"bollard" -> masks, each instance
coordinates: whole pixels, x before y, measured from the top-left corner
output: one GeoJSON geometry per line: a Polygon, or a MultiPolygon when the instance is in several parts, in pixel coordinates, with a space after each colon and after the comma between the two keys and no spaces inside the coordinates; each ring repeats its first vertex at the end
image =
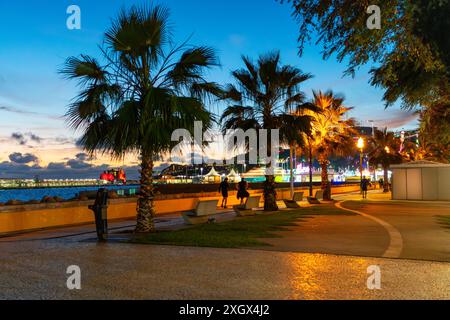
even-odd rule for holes
{"type": "Polygon", "coordinates": [[[94,212],[97,236],[99,241],[106,241],[108,236],[107,216],[108,200],[108,192],[105,188],[100,188],[97,193],[96,198],[94,205],[89,205],[88,208],[94,212]]]}

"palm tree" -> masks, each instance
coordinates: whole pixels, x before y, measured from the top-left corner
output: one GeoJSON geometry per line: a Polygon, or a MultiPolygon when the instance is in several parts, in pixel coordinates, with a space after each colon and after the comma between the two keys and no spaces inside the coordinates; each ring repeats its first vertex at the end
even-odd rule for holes
{"type": "Polygon", "coordinates": [[[378,130],[375,131],[374,137],[370,139],[369,150],[368,157],[369,155],[369,161],[373,164],[382,166],[384,173],[384,181],[383,192],[389,192],[388,172],[390,164],[396,164],[402,162],[402,157],[399,152],[400,147],[400,143],[399,139],[395,137],[393,132],[388,132],[386,128],[382,131],[378,130]]]}
{"type": "Polygon", "coordinates": [[[417,145],[415,142],[405,141],[403,150],[401,153],[402,157],[407,161],[411,161],[424,160],[433,161],[443,163],[450,163],[450,143],[446,145],[442,143],[435,143],[431,142],[422,135],[419,135],[419,142],[417,145]]]}
{"type": "MultiPolygon", "coordinates": [[[[308,128],[310,120],[309,116],[291,114],[303,103],[305,98],[303,93],[300,89],[301,84],[312,77],[310,74],[304,73],[299,69],[289,65],[281,65],[279,52],[272,52],[265,55],[261,55],[255,64],[249,57],[241,57],[246,68],[233,71],[232,76],[237,84],[228,84],[223,94],[223,99],[230,103],[224,112],[221,118],[223,129],[235,129],[239,128],[244,130],[253,129],[279,129],[281,142],[288,143],[301,140],[299,132],[308,128]],[[291,128],[298,128],[298,131],[290,131],[291,128]]],[[[264,210],[273,211],[277,210],[274,174],[267,174],[264,189],[264,210]]]]}
{"type": "Polygon", "coordinates": [[[205,69],[218,65],[218,61],[212,48],[187,46],[186,42],[179,46],[173,46],[171,31],[169,27],[169,11],[161,6],[134,6],[127,10],[122,10],[104,37],[104,45],[101,50],[103,64],[94,58],[86,55],[68,58],[60,72],[68,79],[77,79],[81,91],[67,112],[67,118],[70,126],[83,132],[79,142],[88,153],[100,152],[109,154],[113,157],[121,158],[127,153],[138,154],[141,162],[140,181],[141,188],[137,206],[137,219],[136,232],[150,232],[154,230],[154,202],[153,173],[154,161],[160,154],[168,151],[172,145],[171,136],[174,129],[183,128],[193,131],[194,121],[203,121],[204,128],[211,127],[212,116],[203,103],[205,97],[219,93],[217,84],[206,81],[203,75],[205,69]]]}
{"type": "Polygon", "coordinates": [[[307,110],[313,112],[318,109],[313,105],[304,103],[306,104],[301,104],[296,107],[296,111],[292,114],[287,116],[284,121],[284,124],[280,130],[282,143],[289,146],[290,172],[290,187],[291,199],[294,195],[294,160],[297,154],[297,150],[302,150],[307,143],[307,137],[311,136],[311,132],[312,122],[314,121],[313,117],[306,115],[300,115],[307,110]]]}
{"type": "MultiPolygon", "coordinates": [[[[355,146],[353,138],[356,133],[353,118],[345,119],[348,112],[353,109],[343,106],[344,98],[335,94],[331,91],[324,92],[318,91],[313,91],[313,99],[312,104],[318,108],[318,112],[313,112],[307,109],[306,114],[312,116],[314,120],[312,123],[312,135],[308,140],[308,145],[310,156],[310,194],[311,192],[312,177],[311,170],[312,161],[311,157],[314,153],[321,166],[321,184],[324,191],[329,186],[328,171],[328,167],[330,163],[329,158],[332,156],[346,156],[353,153],[355,146]]],[[[324,200],[331,200],[331,195],[324,192],[324,200]]]]}

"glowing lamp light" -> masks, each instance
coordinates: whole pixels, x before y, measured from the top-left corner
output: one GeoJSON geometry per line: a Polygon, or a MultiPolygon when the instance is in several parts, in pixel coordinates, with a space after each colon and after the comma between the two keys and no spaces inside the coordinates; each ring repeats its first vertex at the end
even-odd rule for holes
{"type": "Polygon", "coordinates": [[[390,153],[390,149],[387,145],[385,148],[386,153],[390,154],[388,153],[390,153]]]}
{"type": "Polygon", "coordinates": [[[359,149],[363,149],[364,147],[364,140],[361,136],[358,140],[357,146],[359,149]]]}

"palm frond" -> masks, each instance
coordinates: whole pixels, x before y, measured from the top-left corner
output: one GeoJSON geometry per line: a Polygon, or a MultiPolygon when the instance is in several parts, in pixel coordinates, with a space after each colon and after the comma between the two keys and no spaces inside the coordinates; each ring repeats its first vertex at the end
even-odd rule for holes
{"type": "Polygon", "coordinates": [[[80,57],[69,57],[65,62],[62,68],[58,72],[63,75],[67,79],[77,79],[80,86],[91,85],[97,83],[102,83],[106,81],[108,74],[102,67],[96,59],[86,55],[80,55],[80,57]]]}

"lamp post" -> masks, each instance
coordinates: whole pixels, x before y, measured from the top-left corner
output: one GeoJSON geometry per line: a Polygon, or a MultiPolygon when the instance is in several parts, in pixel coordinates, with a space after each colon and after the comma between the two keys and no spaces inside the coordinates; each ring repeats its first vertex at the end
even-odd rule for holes
{"type": "Polygon", "coordinates": [[[360,151],[360,180],[362,183],[363,177],[363,154],[364,144],[364,140],[361,136],[358,140],[357,147],[360,151]]]}

